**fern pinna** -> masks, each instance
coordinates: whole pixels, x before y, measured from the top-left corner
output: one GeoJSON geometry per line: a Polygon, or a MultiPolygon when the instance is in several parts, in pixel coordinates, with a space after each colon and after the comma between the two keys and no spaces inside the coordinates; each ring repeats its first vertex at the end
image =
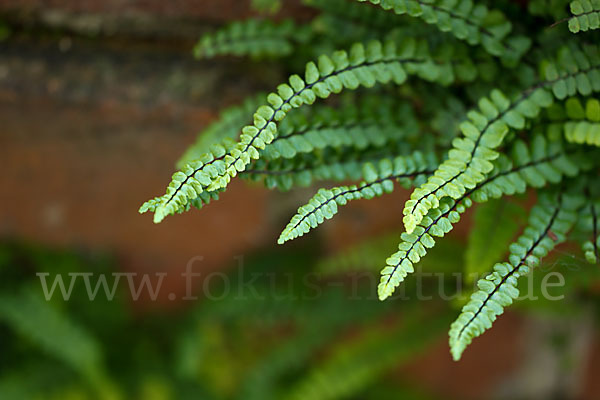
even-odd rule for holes
{"type": "MultiPolygon", "coordinates": [[[[398,250],[383,261],[378,291],[380,299],[388,299],[441,237],[446,235],[474,203],[483,203],[535,189],[538,201],[529,213],[529,224],[514,244],[507,245],[519,226],[508,227],[487,253],[485,240],[470,240],[466,272],[489,275],[478,281],[479,291],[475,292],[450,330],[451,353],[457,360],[473,338],[483,333],[517,296],[516,282],[559,243],[570,238],[580,241],[586,258],[592,263],[598,261],[600,210],[598,171],[600,164],[600,51],[597,32],[600,3],[595,0],[531,0],[527,6],[502,2],[502,11],[495,2],[463,0],[305,0],[305,4],[318,10],[313,20],[305,23],[253,21],[236,23],[202,39],[196,48],[197,56],[208,57],[222,54],[279,57],[283,66],[302,57],[315,58],[306,64],[303,75],[293,74],[273,92],[249,99],[241,106],[226,110],[217,122],[206,129],[181,159],[164,195],[145,202],[139,212],[152,211],[157,224],[169,215],[200,207],[219,197],[234,177],[263,182],[267,187],[287,190],[321,181],[337,181],[342,185],[320,189],[293,217],[278,239],[280,244],[303,235],[334,216],[349,201],[376,197],[393,191],[397,184],[414,190],[402,208],[405,232],[400,235],[398,250]],[[499,262],[508,250],[508,261],[499,262]]],[[[495,223],[483,211],[474,230],[485,233],[495,223]]]]}

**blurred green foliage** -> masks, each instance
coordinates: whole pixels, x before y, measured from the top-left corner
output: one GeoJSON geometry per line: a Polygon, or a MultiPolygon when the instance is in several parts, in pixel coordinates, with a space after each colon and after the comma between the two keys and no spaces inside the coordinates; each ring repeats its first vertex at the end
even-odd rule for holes
{"type": "MultiPolygon", "coordinates": [[[[240,299],[237,283],[219,300],[204,299],[182,305],[177,310],[140,312],[122,286],[112,302],[99,295],[91,302],[83,284],[75,284],[68,302],[56,295],[46,302],[37,273],[64,274],[81,272],[108,273],[116,271],[116,262],[106,255],[66,250],[56,250],[18,243],[6,243],[0,246],[0,333],[2,360],[0,367],[0,399],[139,399],[152,400],[175,399],[360,399],[375,389],[378,398],[428,399],[427,390],[404,380],[395,370],[421,354],[435,340],[444,340],[444,331],[453,310],[438,299],[417,307],[416,284],[406,289],[404,298],[380,304],[374,292],[375,275],[359,278],[311,273],[314,261],[309,254],[319,253],[301,248],[291,259],[288,252],[267,251],[248,257],[243,274],[263,274],[277,279],[260,280],[240,299]],[[286,275],[268,275],[280,269],[285,256],[286,275]]],[[[432,293],[436,290],[437,281],[426,283],[432,293]]],[[[459,263],[445,263],[443,269],[457,268],[459,263]]],[[[238,271],[230,273],[233,282],[238,271]]]]}
{"type": "MultiPolygon", "coordinates": [[[[139,311],[123,286],[111,302],[100,294],[91,302],[83,284],[75,284],[69,302],[54,295],[50,301],[45,300],[37,273],[64,274],[81,272],[110,273],[117,271],[117,262],[106,255],[72,250],[56,250],[18,243],[4,243],[0,248],[0,333],[2,359],[0,366],[0,399],[142,399],[146,400],[195,399],[425,399],[436,398],[429,390],[403,378],[398,368],[411,363],[435,343],[445,339],[445,328],[472,289],[466,286],[462,297],[444,301],[440,295],[455,296],[458,282],[455,274],[464,267],[463,245],[452,240],[434,250],[422,266],[423,278],[406,282],[401,294],[389,302],[378,302],[375,291],[377,268],[364,261],[389,251],[386,236],[370,238],[360,246],[331,255],[330,259],[316,263],[319,251],[299,246],[294,252],[265,250],[246,258],[243,275],[272,277],[254,282],[250,291],[239,297],[245,281],[235,281],[240,271],[232,269],[228,276],[234,284],[221,299],[200,298],[197,302],[183,303],[175,310],[139,311]],[[283,262],[287,265],[284,275],[277,275],[283,262]]],[[[519,309],[529,312],[573,315],[584,304],[598,303],[589,294],[600,276],[598,269],[570,256],[545,261],[539,271],[521,282],[521,292],[532,295],[517,303],[519,309]],[[566,296],[560,302],[548,300],[541,292],[541,282],[548,272],[561,272],[566,284],[547,289],[552,296],[566,296]]],[[[209,292],[220,293],[215,284],[209,292]]]]}

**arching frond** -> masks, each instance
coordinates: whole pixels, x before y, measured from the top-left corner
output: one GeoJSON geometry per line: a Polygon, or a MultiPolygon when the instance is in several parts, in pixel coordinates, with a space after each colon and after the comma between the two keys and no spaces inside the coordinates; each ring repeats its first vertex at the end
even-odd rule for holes
{"type": "Polygon", "coordinates": [[[334,181],[341,182],[350,180],[355,181],[363,179],[364,165],[369,162],[377,163],[385,159],[393,158],[397,154],[405,154],[408,150],[404,143],[391,143],[381,148],[373,147],[358,153],[351,147],[337,149],[327,148],[322,151],[311,153],[299,153],[293,159],[279,158],[271,160],[264,158],[259,159],[253,162],[250,168],[243,172],[240,176],[253,181],[263,181],[266,187],[287,191],[294,187],[305,187],[315,182],[322,181],[334,181]]]}
{"type": "Polygon", "coordinates": [[[425,175],[431,172],[436,164],[435,155],[425,156],[417,152],[410,157],[398,157],[392,160],[388,159],[381,160],[378,164],[366,163],[363,168],[363,173],[366,181],[357,185],[336,187],[331,189],[320,189],[316,195],[305,205],[300,207],[278,239],[278,243],[282,244],[305,234],[311,229],[315,228],[326,220],[332,218],[338,211],[338,206],[342,206],[353,200],[360,199],[369,199],[383,194],[392,192],[394,188],[394,182],[398,181],[406,187],[410,184],[409,178],[414,178],[425,175]]]}
{"type": "Polygon", "coordinates": [[[600,54],[596,46],[580,51],[576,49],[562,48],[555,63],[546,62],[544,81],[522,92],[515,100],[511,101],[501,92],[497,90],[492,91],[489,98],[482,98],[479,102],[479,110],[474,110],[468,113],[469,120],[462,123],[461,128],[464,137],[455,139],[447,160],[443,162],[433,176],[423,185],[413,191],[403,210],[405,228],[409,234],[413,230],[430,209],[437,207],[441,198],[448,196],[456,199],[463,195],[465,191],[482,181],[492,168],[492,161],[498,156],[497,147],[501,145],[509,129],[524,129],[526,120],[539,116],[540,109],[550,106],[553,101],[551,93],[558,99],[574,96],[578,92],[583,95],[588,95],[593,91],[600,91],[600,54]]]}
{"type": "Polygon", "coordinates": [[[390,10],[400,15],[406,14],[423,19],[427,24],[435,24],[442,32],[451,32],[454,36],[471,44],[481,44],[491,55],[504,57],[512,63],[516,62],[528,49],[530,45],[530,39],[523,37],[508,37],[512,29],[512,25],[499,10],[490,10],[483,4],[475,4],[469,0],[357,0],[361,1],[368,1],[373,4],[380,5],[383,9],[390,10]]]}
{"type": "Polygon", "coordinates": [[[194,48],[194,55],[198,58],[210,58],[223,55],[245,56],[247,55],[255,58],[264,57],[279,57],[291,54],[295,43],[305,43],[310,40],[312,32],[309,26],[300,26],[289,19],[276,24],[270,20],[248,19],[244,21],[237,21],[214,33],[210,33],[203,36],[194,48]]]}
{"type": "Polygon", "coordinates": [[[402,105],[392,102],[384,102],[378,101],[373,98],[368,98],[357,105],[335,109],[330,107],[314,107],[309,119],[303,114],[297,113],[282,121],[278,136],[261,151],[261,156],[270,160],[281,157],[288,158],[294,157],[299,153],[311,153],[329,147],[351,147],[357,150],[365,150],[370,146],[381,147],[391,142],[396,142],[402,139],[413,138],[418,134],[419,127],[412,109],[406,104],[402,105]]]}
{"type": "Polygon", "coordinates": [[[577,209],[582,205],[582,196],[560,193],[556,195],[550,195],[542,196],[538,204],[532,209],[528,226],[521,237],[510,246],[509,262],[499,263],[494,266],[494,272],[478,282],[479,291],[473,294],[468,304],[464,306],[461,313],[450,329],[450,342],[451,352],[455,360],[459,360],[463,352],[473,339],[489,329],[498,316],[520,295],[516,286],[518,278],[527,274],[540,263],[540,259],[545,256],[559,243],[565,240],[567,234],[576,221],[577,217],[577,209]]]}
{"type": "Polygon", "coordinates": [[[513,147],[513,160],[500,156],[493,165],[490,176],[456,199],[445,198],[441,200],[437,208],[431,209],[410,234],[406,232],[401,235],[402,240],[398,247],[399,251],[395,253],[386,260],[386,265],[381,272],[381,279],[378,289],[380,299],[384,300],[391,295],[408,274],[414,272],[414,266],[435,244],[435,237],[442,237],[453,229],[453,225],[460,220],[460,214],[471,205],[471,197],[474,201],[482,202],[517,193],[523,193],[528,186],[541,187],[548,183],[557,183],[565,176],[575,176],[579,170],[577,164],[568,157],[559,142],[547,143],[543,136],[537,135],[530,150],[523,141],[517,141],[513,147]]]}
{"type": "MultiPolygon", "coordinates": [[[[568,237],[582,245],[587,260],[597,262],[599,243],[598,173],[600,154],[600,102],[593,96],[600,91],[600,49],[596,42],[597,32],[575,35],[570,34],[599,27],[599,0],[532,0],[520,5],[510,1],[426,0],[302,0],[303,4],[316,9],[305,24],[251,20],[237,23],[203,39],[196,49],[205,56],[224,54],[271,56],[292,55],[279,64],[286,72],[298,58],[312,58],[301,75],[293,74],[272,92],[227,111],[203,131],[194,145],[183,155],[164,195],[145,202],[139,212],[153,211],[156,224],[169,215],[204,206],[219,196],[236,176],[284,191],[322,181],[339,186],[319,190],[292,218],[279,237],[279,244],[298,237],[337,214],[338,208],[355,199],[369,199],[392,191],[397,183],[415,188],[401,209],[404,229],[396,252],[386,259],[377,290],[380,299],[387,299],[435,245],[437,240],[452,230],[472,203],[492,202],[477,209],[466,258],[466,273],[478,275],[495,271],[479,283],[479,289],[452,328],[450,342],[456,360],[473,338],[481,334],[514,298],[516,281],[558,242],[568,237]],[[501,197],[524,193],[529,187],[539,195],[540,203],[531,211],[530,225],[514,245],[506,246],[515,237],[517,215],[524,205],[501,197]],[[508,263],[499,263],[508,249],[508,263]]],[[[305,397],[346,395],[345,385],[329,384],[324,391],[310,391],[310,379],[296,392],[305,397]]],[[[268,0],[262,3],[272,10],[284,2],[268,0]]],[[[356,251],[377,258],[366,246],[356,251]]],[[[336,377],[363,379],[350,372],[336,377]]]]}
{"type": "Polygon", "coordinates": [[[211,146],[216,143],[220,143],[226,139],[234,140],[238,138],[241,130],[246,124],[252,120],[252,116],[255,110],[263,103],[266,98],[266,94],[258,94],[244,100],[241,105],[232,106],[222,111],[214,122],[209,125],[198,134],[195,143],[188,147],[184,154],[180,158],[177,162],[176,166],[180,169],[186,164],[199,158],[204,154],[211,151],[211,146]]]}
{"type": "Polygon", "coordinates": [[[254,116],[254,123],[243,128],[239,142],[232,148],[219,147],[175,173],[166,193],[154,213],[154,220],[157,224],[167,216],[185,209],[188,203],[205,190],[214,191],[226,187],[232,178],[246,169],[251,160],[260,158],[259,150],[263,150],[278,134],[278,122],[284,119],[289,111],[305,104],[312,104],[318,98],[327,98],[333,93],[338,93],[344,89],[355,89],[360,86],[371,87],[378,82],[385,83],[392,81],[398,84],[405,82],[408,73],[415,74],[425,79],[437,82],[448,82],[455,78],[454,72],[459,76],[464,73],[465,64],[472,65],[468,59],[452,62],[448,59],[435,61],[424,46],[420,45],[413,40],[407,40],[398,48],[394,42],[383,43],[376,41],[370,42],[366,47],[360,43],[354,45],[349,53],[342,51],[334,53],[331,57],[323,56],[319,58],[318,65],[313,62],[307,63],[305,79],[293,74],[289,80],[289,84],[279,85],[277,93],[272,93],[266,98],[270,105],[260,106],[254,116]]]}

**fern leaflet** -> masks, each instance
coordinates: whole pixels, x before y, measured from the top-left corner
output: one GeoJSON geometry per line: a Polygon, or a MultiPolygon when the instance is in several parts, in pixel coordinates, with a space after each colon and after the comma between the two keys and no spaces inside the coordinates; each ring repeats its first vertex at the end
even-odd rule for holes
{"type": "Polygon", "coordinates": [[[577,33],[581,31],[586,31],[600,28],[600,0],[575,0],[570,3],[570,9],[573,16],[568,21],[569,30],[573,33],[577,33]]]}

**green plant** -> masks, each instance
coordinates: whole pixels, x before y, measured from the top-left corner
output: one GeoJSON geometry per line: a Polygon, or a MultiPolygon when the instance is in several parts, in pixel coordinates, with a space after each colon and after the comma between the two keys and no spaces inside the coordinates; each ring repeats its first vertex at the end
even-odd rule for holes
{"type": "MultiPolygon", "coordinates": [[[[322,12],[309,24],[300,25],[245,22],[200,40],[203,56],[228,52],[238,55],[316,57],[306,64],[304,75],[293,74],[263,99],[252,116],[247,105],[224,113],[222,120],[206,130],[211,142],[201,138],[182,158],[165,194],[143,204],[139,212],[153,211],[155,222],[193,207],[200,208],[218,196],[237,175],[284,190],[322,180],[360,183],[319,190],[307,204],[299,208],[279,238],[280,244],[302,235],[334,216],[349,200],[368,199],[393,191],[396,183],[415,187],[403,209],[405,232],[401,234],[397,252],[386,259],[378,289],[380,300],[390,297],[439,238],[449,232],[471,205],[535,190],[539,199],[520,238],[509,246],[513,231],[497,236],[492,254],[486,255],[486,241],[471,240],[469,272],[478,261],[477,272],[488,272],[450,330],[450,346],[454,358],[459,359],[466,346],[486,329],[518,295],[517,279],[539,263],[557,244],[570,238],[582,240],[587,260],[596,261],[598,254],[598,231],[600,103],[591,96],[600,91],[600,52],[597,32],[574,33],[598,28],[598,0],[532,0],[525,11],[515,2],[474,2],[470,0],[369,0],[370,5],[341,0],[305,1],[322,12]],[[496,263],[504,252],[497,249],[509,249],[508,262],[496,263]],[[267,35],[243,36],[249,28],[267,35]],[[563,21],[550,29],[551,23],[564,16],[563,21]],[[309,108],[319,99],[329,100],[309,108]],[[340,93],[339,102],[329,98],[340,93]],[[375,95],[368,99],[366,88],[375,95]]],[[[493,224],[477,217],[480,231],[493,224]]]]}
{"type": "MultiPolygon", "coordinates": [[[[403,391],[420,387],[403,379],[390,385],[387,375],[421,355],[432,342],[440,340],[452,315],[452,309],[438,300],[425,309],[415,300],[416,285],[411,285],[406,292],[413,300],[398,299],[383,304],[377,301],[363,279],[357,286],[355,298],[349,301],[346,288],[328,286],[315,281],[313,287],[301,283],[307,265],[314,265],[314,252],[301,249],[290,263],[285,252],[263,252],[247,257],[244,271],[250,274],[270,273],[285,261],[294,284],[291,289],[288,279],[258,279],[252,286],[250,293],[241,297],[246,283],[236,280],[238,270],[227,276],[234,285],[217,300],[205,299],[182,310],[143,312],[133,306],[127,288],[117,287],[114,298],[108,300],[101,291],[92,297],[84,285],[74,284],[68,301],[56,295],[49,301],[44,299],[39,280],[32,272],[43,272],[52,277],[91,271],[111,275],[115,261],[96,255],[15,243],[0,243],[0,333],[3,362],[0,368],[0,398],[13,400],[36,399],[152,399],[263,400],[287,398],[341,399],[367,391],[391,394],[396,398],[424,398],[413,393],[402,396],[403,391]],[[406,313],[400,319],[394,309],[401,305],[406,313]]],[[[443,265],[451,272],[460,266],[458,262],[443,265]]],[[[439,282],[431,280],[426,283],[431,291],[439,282]]],[[[92,288],[99,277],[92,277],[92,288]]],[[[220,289],[211,284],[211,291],[220,289]]]]}

